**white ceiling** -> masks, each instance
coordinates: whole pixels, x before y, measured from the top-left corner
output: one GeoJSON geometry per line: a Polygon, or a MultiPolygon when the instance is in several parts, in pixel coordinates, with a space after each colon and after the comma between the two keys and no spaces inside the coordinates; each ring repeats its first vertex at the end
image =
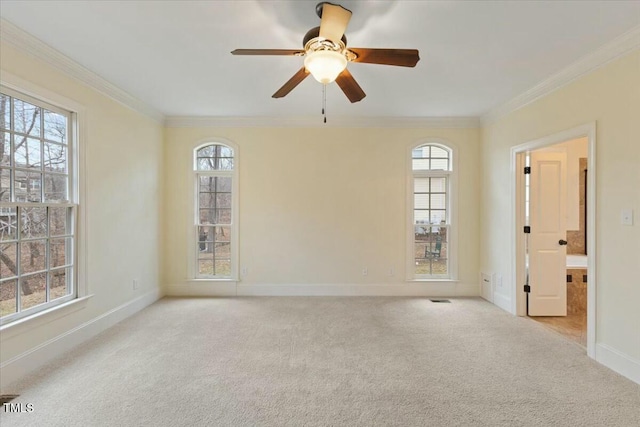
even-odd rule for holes
{"type": "MultiPolygon", "coordinates": [[[[320,115],[322,96],[321,85],[311,78],[305,80],[285,98],[274,99],[270,96],[302,66],[302,57],[232,56],[229,52],[236,48],[301,48],[302,38],[307,30],[320,24],[315,12],[315,1],[58,1],[1,0],[1,16],[167,116],[270,117],[290,117],[320,115]]],[[[640,1],[336,1],[354,12],[346,34],[349,46],[376,48],[417,48],[422,59],[415,68],[352,63],[348,68],[368,95],[363,101],[351,105],[334,83],[327,88],[328,115],[360,117],[423,117],[480,116],[527,90],[640,24],[640,1]]]]}

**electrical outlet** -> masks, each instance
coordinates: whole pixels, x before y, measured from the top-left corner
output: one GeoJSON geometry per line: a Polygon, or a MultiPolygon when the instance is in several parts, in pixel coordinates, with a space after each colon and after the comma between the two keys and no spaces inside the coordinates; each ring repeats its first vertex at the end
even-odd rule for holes
{"type": "Polygon", "coordinates": [[[248,267],[242,267],[241,270],[241,274],[242,276],[246,276],[247,275],[249,271],[248,267]]]}
{"type": "Polygon", "coordinates": [[[395,276],[395,269],[393,268],[389,268],[388,272],[388,276],[391,277],[395,276]]]}
{"type": "Polygon", "coordinates": [[[133,290],[137,290],[139,287],[139,280],[137,279],[133,279],[133,290]]]}
{"type": "Polygon", "coordinates": [[[633,224],[633,210],[631,209],[623,209],[621,212],[621,224],[623,225],[632,226],[633,224]]]}
{"type": "Polygon", "coordinates": [[[367,276],[368,274],[368,268],[366,267],[365,266],[362,270],[362,274],[363,276],[367,276]]]}

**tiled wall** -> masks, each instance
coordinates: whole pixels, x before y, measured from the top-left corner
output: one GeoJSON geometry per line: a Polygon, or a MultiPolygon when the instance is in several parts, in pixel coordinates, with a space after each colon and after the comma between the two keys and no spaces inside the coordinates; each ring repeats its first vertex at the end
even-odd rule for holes
{"type": "Polygon", "coordinates": [[[567,251],[568,254],[586,254],[585,241],[586,218],[585,217],[586,195],[586,183],[584,171],[587,169],[587,158],[579,158],[579,171],[580,175],[579,184],[579,190],[580,194],[579,199],[579,230],[567,230],[567,242],[568,240],[567,251]]]}
{"type": "Polygon", "coordinates": [[[579,314],[586,313],[587,305],[587,269],[567,269],[567,314],[579,314]]]}

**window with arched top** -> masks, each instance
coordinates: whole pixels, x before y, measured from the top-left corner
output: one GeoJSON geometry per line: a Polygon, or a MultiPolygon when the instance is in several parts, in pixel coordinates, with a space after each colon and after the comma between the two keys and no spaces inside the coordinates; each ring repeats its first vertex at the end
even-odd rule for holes
{"type": "Polygon", "coordinates": [[[194,169],[196,177],[196,191],[195,240],[197,257],[196,278],[230,279],[235,276],[236,261],[235,250],[237,232],[236,215],[234,204],[236,196],[235,186],[236,160],[233,148],[221,143],[211,143],[195,148],[194,153],[194,169]]]}
{"type": "Polygon", "coordinates": [[[417,146],[411,150],[411,176],[412,196],[410,200],[411,222],[410,241],[411,239],[409,277],[419,279],[436,279],[441,278],[448,279],[452,278],[451,263],[452,254],[451,237],[451,184],[453,168],[453,157],[452,149],[439,143],[428,143],[417,146]]]}

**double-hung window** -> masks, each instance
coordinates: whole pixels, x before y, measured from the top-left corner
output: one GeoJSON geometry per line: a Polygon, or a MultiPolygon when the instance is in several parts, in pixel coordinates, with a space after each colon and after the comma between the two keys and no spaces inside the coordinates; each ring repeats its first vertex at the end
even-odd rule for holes
{"type": "Polygon", "coordinates": [[[234,205],[235,197],[234,191],[236,179],[235,175],[237,167],[233,148],[223,144],[213,143],[196,148],[194,152],[194,167],[196,178],[196,194],[195,243],[196,263],[196,278],[229,279],[235,277],[236,260],[235,249],[237,229],[235,220],[236,214],[234,205]]]}
{"type": "Polygon", "coordinates": [[[77,296],[76,275],[76,236],[75,225],[76,211],[72,157],[74,150],[72,132],[72,113],[2,86],[0,97],[0,324],[5,324],[71,300],[77,296]]]}
{"type": "Polygon", "coordinates": [[[451,279],[452,275],[450,262],[451,256],[451,182],[453,166],[452,161],[452,151],[449,147],[439,144],[425,144],[414,148],[411,153],[411,186],[412,190],[410,207],[412,219],[410,235],[412,240],[411,249],[410,277],[417,279],[451,279]]]}

